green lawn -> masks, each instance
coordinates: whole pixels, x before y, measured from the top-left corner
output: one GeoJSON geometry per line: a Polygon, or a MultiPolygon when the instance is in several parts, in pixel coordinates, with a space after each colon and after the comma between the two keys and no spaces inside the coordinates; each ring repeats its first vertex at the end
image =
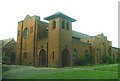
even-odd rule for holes
{"type": "Polygon", "coordinates": [[[16,65],[18,66],[14,65],[4,65],[2,66],[3,72],[2,71],[3,75],[3,78],[6,79],[117,79],[118,77],[118,71],[117,73],[118,69],[117,70],[118,65],[117,64],[113,64],[111,65],[102,65],[86,66],[72,67],[68,68],[70,67],[64,68],[50,68],[46,67],[42,68],[43,67],[36,67],[38,68],[31,66],[22,66],[16,65]]]}
{"type": "Polygon", "coordinates": [[[99,68],[95,68],[95,70],[108,71],[114,72],[118,72],[118,65],[114,65],[116,66],[103,67],[99,67],[101,68],[97,67],[99,68]]]}

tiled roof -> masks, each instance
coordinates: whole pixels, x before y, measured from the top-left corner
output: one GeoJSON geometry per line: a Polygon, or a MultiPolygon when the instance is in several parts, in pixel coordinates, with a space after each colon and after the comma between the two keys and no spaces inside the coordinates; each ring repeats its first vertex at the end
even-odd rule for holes
{"type": "Polygon", "coordinates": [[[11,41],[15,39],[13,38],[10,38],[6,39],[0,40],[0,47],[2,47],[9,43],[11,41]]]}
{"type": "Polygon", "coordinates": [[[81,32],[72,31],[72,36],[78,38],[83,38],[92,37],[86,34],[80,33],[81,32]]]}
{"type": "Polygon", "coordinates": [[[61,17],[66,19],[72,22],[76,21],[76,20],[60,12],[58,12],[54,14],[44,18],[45,20],[49,20],[54,18],[61,17]]]}

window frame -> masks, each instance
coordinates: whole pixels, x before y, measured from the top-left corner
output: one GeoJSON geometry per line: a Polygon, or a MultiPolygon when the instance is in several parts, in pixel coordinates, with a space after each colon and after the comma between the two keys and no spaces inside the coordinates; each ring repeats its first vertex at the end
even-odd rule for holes
{"type": "Polygon", "coordinates": [[[56,21],[54,19],[52,22],[52,28],[55,29],[56,27],[56,21]]]}
{"type": "Polygon", "coordinates": [[[66,21],[62,20],[62,29],[65,29],[65,22],[66,21]]]}
{"type": "Polygon", "coordinates": [[[27,39],[29,35],[29,29],[27,28],[25,28],[23,34],[25,39],[27,39]]]}
{"type": "Polygon", "coordinates": [[[67,22],[66,25],[66,29],[69,30],[70,29],[69,26],[69,22],[67,22]]]}

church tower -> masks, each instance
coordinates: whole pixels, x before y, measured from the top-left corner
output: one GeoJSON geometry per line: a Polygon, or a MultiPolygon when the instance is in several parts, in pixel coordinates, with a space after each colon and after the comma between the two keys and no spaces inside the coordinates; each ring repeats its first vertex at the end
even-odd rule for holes
{"type": "Polygon", "coordinates": [[[60,12],[58,12],[54,14],[45,18],[44,19],[49,21],[48,32],[48,66],[51,67],[62,67],[71,66],[72,64],[71,56],[72,52],[72,22],[76,21],[76,20],[60,12]]]}
{"type": "Polygon", "coordinates": [[[23,20],[19,22],[18,23],[18,28],[17,43],[17,58],[16,56],[17,60],[16,63],[22,65],[35,65],[35,60],[37,59],[35,59],[37,51],[36,52],[37,47],[36,49],[37,43],[37,35],[38,31],[37,33],[38,28],[39,20],[40,22],[40,17],[38,16],[32,16],[32,17],[28,15],[27,15],[24,20],[23,20]]]}

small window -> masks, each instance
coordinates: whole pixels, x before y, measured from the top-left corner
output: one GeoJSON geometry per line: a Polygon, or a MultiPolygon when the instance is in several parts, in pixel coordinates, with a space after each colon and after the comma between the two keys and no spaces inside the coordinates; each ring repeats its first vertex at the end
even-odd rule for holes
{"type": "Polygon", "coordinates": [[[63,30],[65,27],[65,23],[66,22],[62,21],[62,26],[63,30]]]}
{"type": "Polygon", "coordinates": [[[56,27],[56,21],[54,20],[52,24],[53,25],[53,29],[57,28],[56,27]]]}
{"type": "Polygon", "coordinates": [[[99,51],[99,48],[97,48],[97,51],[99,51]]]}
{"type": "Polygon", "coordinates": [[[20,36],[20,31],[18,31],[18,36],[20,36]]]}
{"type": "Polygon", "coordinates": [[[104,46],[104,43],[103,44],[104,46]]]}
{"type": "Polygon", "coordinates": [[[48,27],[47,30],[48,32],[48,27]]]}
{"type": "Polygon", "coordinates": [[[34,32],[33,31],[33,27],[30,27],[30,33],[34,32]]]}
{"type": "Polygon", "coordinates": [[[85,50],[85,53],[89,52],[87,51],[89,50],[85,50]]]}
{"type": "Polygon", "coordinates": [[[92,47],[90,45],[90,53],[92,51],[92,47]]]}
{"type": "Polygon", "coordinates": [[[89,40],[86,42],[89,43],[89,40]]]}
{"type": "Polygon", "coordinates": [[[54,50],[52,54],[52,58],[54,61],[54,50]]]}
{"type": "Polygon", "coordinates": [[[66,25],[67,29],[68,31],[69,29],[69,25],[68,21],[66,25]]]}
{"type": "Polygon", "coordinates": [[[73,59],[76,59],[77,57],[77,49],[75,47],[73,50],[73,59]]]}

